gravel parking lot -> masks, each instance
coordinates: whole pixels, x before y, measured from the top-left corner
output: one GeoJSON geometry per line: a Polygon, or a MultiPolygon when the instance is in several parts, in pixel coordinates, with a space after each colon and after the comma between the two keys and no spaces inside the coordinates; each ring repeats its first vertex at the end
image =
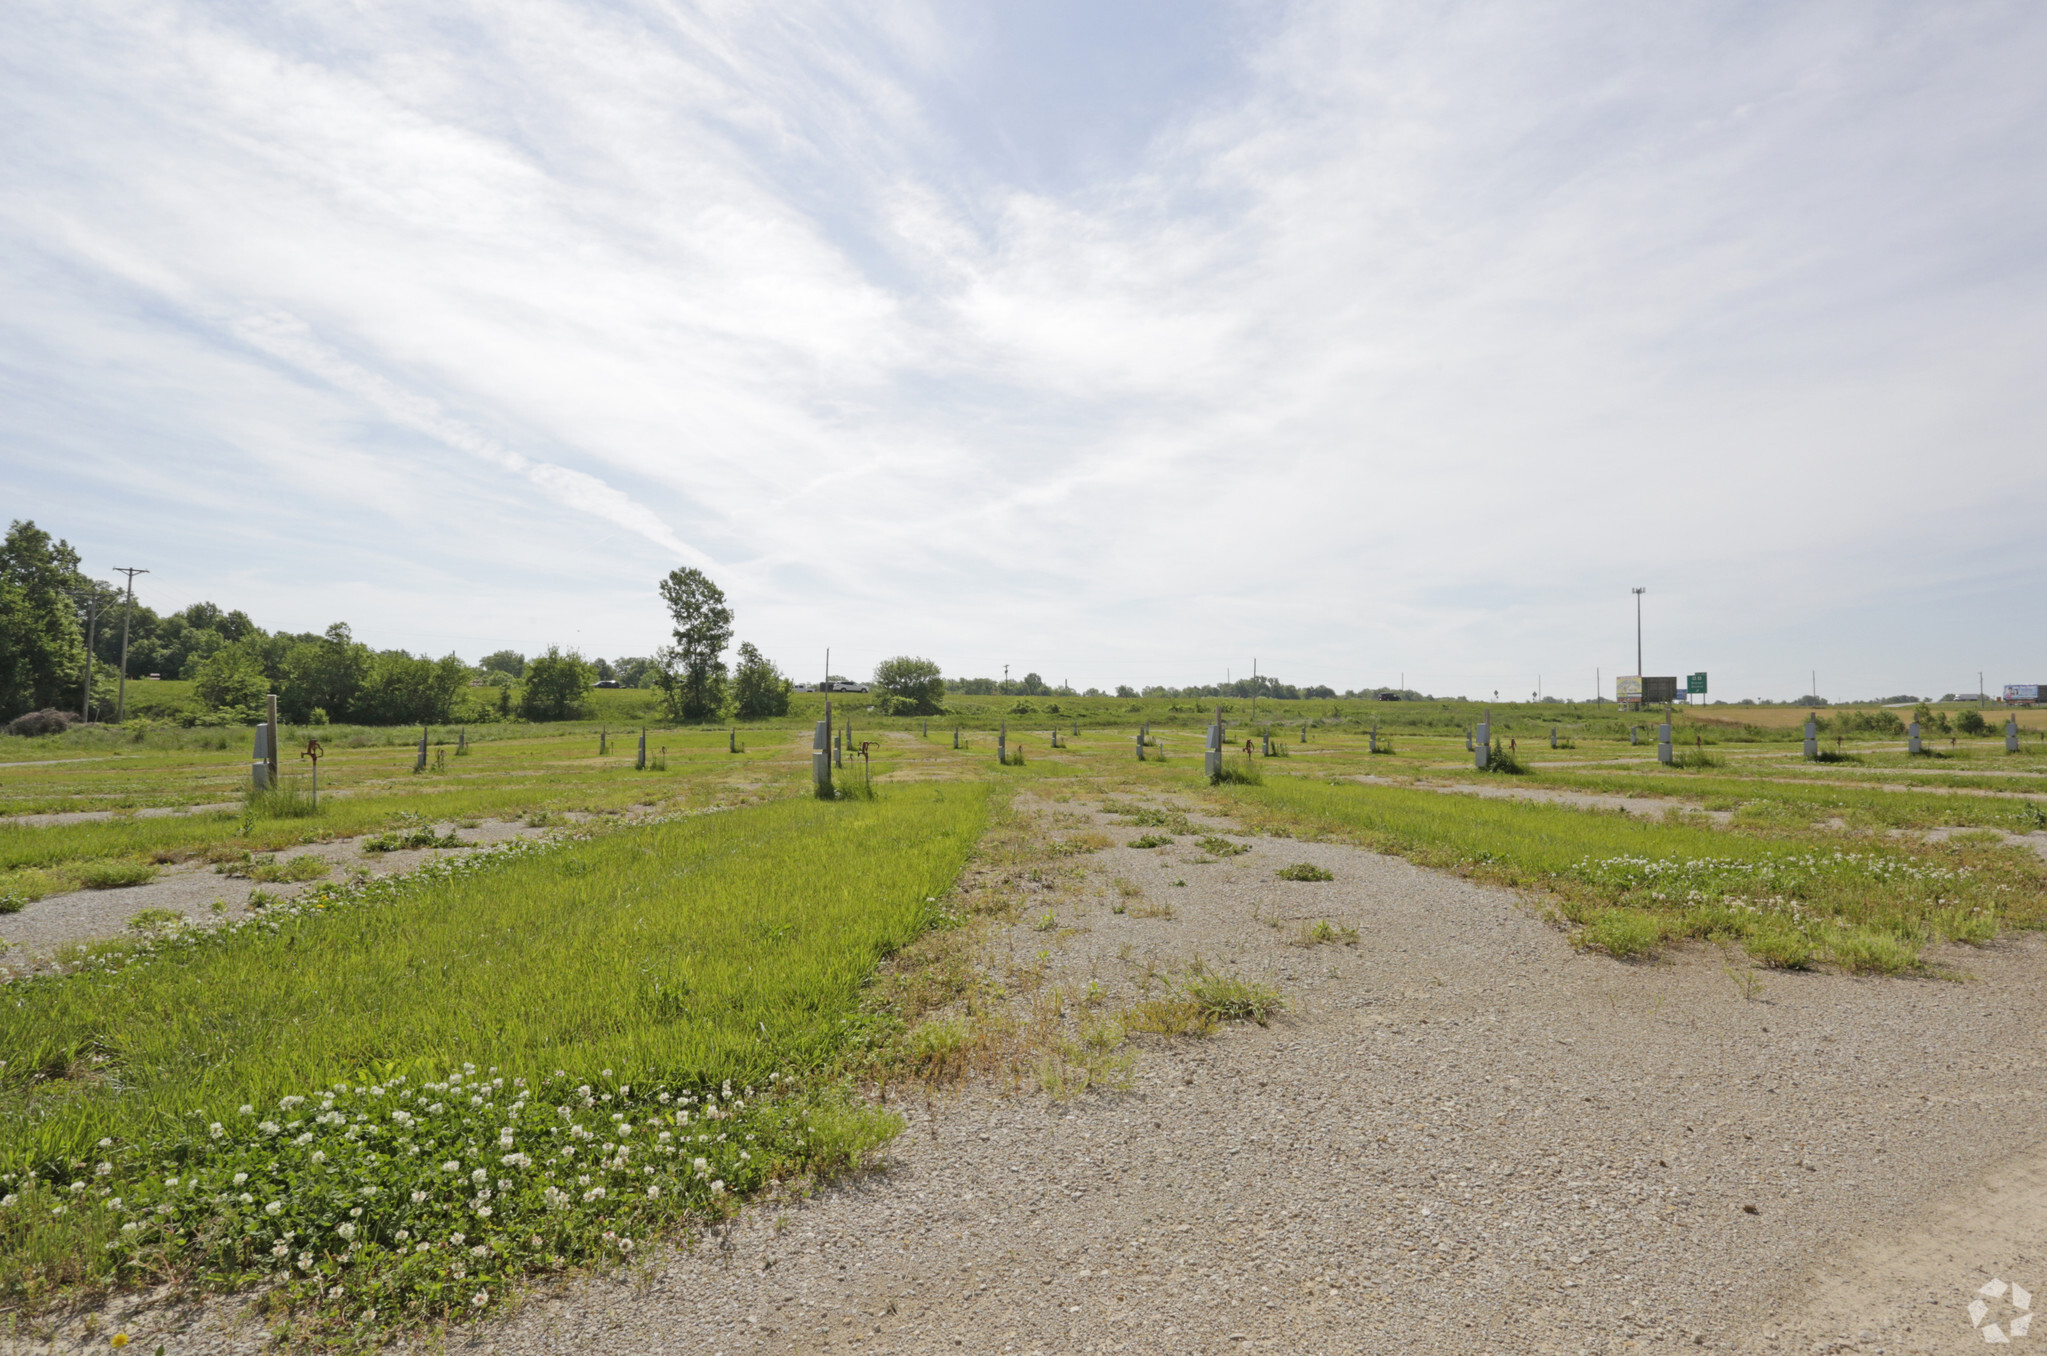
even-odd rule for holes
{"type": "MultiPolygon", "coordinates": [[[[1215,859],[1186,837],[1152,850],[1122,846],[1139,832],[1079,807],[1038,806],[1047,833],[1105,832],[1117,845],[1078,857],[986,941],[992,970],[1031,966],[1081,1012],[1112,1014],[1202,963],[1277,986],[1290,1006],[1267,1026],[1235,1025],[1208,1039],[1136,1036],[1130,1087],[1064,1099],[971,1083],[913,1095],[886,1168],[807,1199],[764,1203],[715,1232],[623,1275],[574,1281],[446,1343],[474,1353],[1119,1352],[1605,1352],[1684,1347],[1745,1351],[1961,1352],[1984,1345],[1967,1305],[1994,1278],[2047,1295],[2047,1173],[2039,1147],[2047,952],[2036,936],[1946,956],[1959,978],[1907,980],[1765,973],[1704,947],[1655,963],[1625,964],[1578,952],[1529,899],[1342,845],[1247,836],[1210,821],[1250,852],[1215,859]],[[1325,867],[1333,881],[1284,881],[1275,871],[1297,861],[1325,867]],[[1319,919],[1337,939],[1302,945],[1319,919]]],[[[261,1349],[261,1328],[220,1303],[198,1312],[133,1315],[134,1341],[169,1354],[261,1349]]],[[[1986,1310],[1985,1324],[2016,1317],[2009,1290],[1986,1310]]]]}

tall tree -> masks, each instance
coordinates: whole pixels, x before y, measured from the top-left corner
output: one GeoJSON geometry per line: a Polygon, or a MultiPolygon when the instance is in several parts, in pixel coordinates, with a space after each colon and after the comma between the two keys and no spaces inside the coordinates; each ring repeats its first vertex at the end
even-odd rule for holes
{"type": "Polygon", "coordinates": [[[658,588],[672,616],[674,644],[655,656],[662,670],[660,683],[673,716],[682,721],[703,721],[715,718],[724,706],[726,677],[722,654],[731,641],[733,616],[721,589],[700,570],[680,567],[663,579],[658,588]]]}
{"type": "Polygon", "coordinates": [[[76,694],[68,690],[83,679],[83,630],[68,591],[85,583],[78,574],[78,554],[63,540],[54,540],[31,521],[13,521],[0,548],[0,720],[26,711],[55,706],[76,694]]]}

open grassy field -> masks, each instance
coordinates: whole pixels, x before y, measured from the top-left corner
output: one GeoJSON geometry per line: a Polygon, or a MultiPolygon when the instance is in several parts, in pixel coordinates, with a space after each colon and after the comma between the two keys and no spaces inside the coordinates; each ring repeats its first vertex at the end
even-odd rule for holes
{"type": "Polygon", "coordinates": [[[1272,836],[1341,837],[1424,864],[1524,888],[1586,947],[1637,962],[1685,942],[1722,943],[1771,968],[1940,973],[1930,955],[2047,923],[2047,758],[2035,712],[2017,755],[1995,738],[1960,738],[1938,758],[1908,758],[1897,739],[1843,737],[1836,763],[1801,758],[1795,712],[1704,708],[1678,714],[1690,767],[1664,768],[1610,707],[1528,704],[1492,708],[1519,772],[1477,772],[1464,742],[1477,703],[1261,702],[1255,725],[1246,702],[967,699],[930,721],[838,708],[874,756],[840,776],[876,795],[822,803],[809,794],[809,726],[822,702],[805,697],[789,719],[739,730],[651,728],[651,768],[633,767],[637,725],[504,723],[431,733],[429,769],[413,772],[417,730],[325,729],[319,812],[287,815],[245,800],[245,731],[92,729],[8,746],[0,781],[0,894],[20,907],[89,880],[315,841],[470,820],[574,821],[574,836],[491,850],[405,878],[322,888],[238,926],[103,943],[61,970],[11,983],[0,1045],[0,1283],[16,1306],[95,1286],[169,1280],[219,1288],[273,1276],[281,1299],[331,1337],[486,1308],[524,1276],[627,1255],[637,1241],[721,1211],[770,1180],[835,1171],[890,1131],[846,1089],[847,1055],[868,1039],[876,965],[933,926],[996,801],[1023,787],[1049,798],[1198,804],[1272,836]],[[1201,773],[1202,731],[1217,704],[1226,707],[1232,781],[1211,787],[1201,773]],[[1671,807],[1648,816],[1618,811],[1645,798],[1671,807]],[[996,732],[1020,760],[996,764],[996,732]]]}
{"type": "Polygon", "coordinates": [[[18,983],[0,1042],[1,1279],[19,1297],[71,1280],[164,1278],[195,1267],[226,1276],[278,1272],[310,1296],[341,1283],[361,1307],[444,1309],[523,1270],[564,1265],[770,1179],[832,1167],[873,1137],[871,1119],[798,1096],[799,1077],[825,1071],[850,1038],[859,992],[879,959],[923,931],[981,830],[989,787],[971,783],[907,788],[884,800],[789,799],[472,858],[410,880],[328,890],[250,923],[147,948],[109,947],[71,974],[18,983]]]}

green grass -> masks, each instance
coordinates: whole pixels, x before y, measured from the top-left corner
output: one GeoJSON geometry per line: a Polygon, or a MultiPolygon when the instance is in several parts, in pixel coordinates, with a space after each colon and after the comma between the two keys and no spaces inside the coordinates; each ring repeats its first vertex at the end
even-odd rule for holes
{"type": "Polygon", "coordinates": [[[1314,864],[1302,862],[1289,865],[1280,869],[1276,873],[1279,879],[1292,881],[1315,882],[1330,881],[1334,879],[1333,873],[1314,864]]]}
{"type": "Polygon", "coordinates": [[[315,890],[246,924],[177,933],[150,947],[109,943],[79,972],[15,983],[0,1052],[0,1189],[22,1198],[0,1216],[0,1287],[20,1299],[65,1283],[209,1276],[222,1285],[276,1272],[303,1306],[348,1277],[333,1311],[354,1314],[380,1294],[395,1312],[438,1312],[523,1272],[616,1252],[616,1239],[718,1204],[689,1160],[701,1154],[734,1193],[873,1137],[856,1115],[814,1100],[771,1100],[727,1127],[731,1138],[677,1159],[651,1139],[686,1097],[701,1112],[729,1082],[764,1090],[829,1068],[857,1033],[861,989],[879,959],[926,928],[988,817],[984,785],[903,786],[881,800],[828,805],[805,798],[619,830],[586,842],[493,851],[401,878],[315,890]],[[590,1163],[618,1133],[614,1113],[645,1125],[631,1170],[590,1163]],[[499,1133],[512,1133],[532,1166],[500,1163],[499,1133]],[[586,1201],[576,1176],[594,1174],[612,1194],[586,1201]],[[473,1166],[496,1198],[491,1215],[479,1213],[473,1166]],[[486,1256],[445,1247],[449,1230],[466,1232],[486,1256]],[[398,1230],[437,1241],[429,1254],[410,1252],[398,1230]],[[831,1135],[811,1127],[818,1117],[853,1118],[831,1135]],[[549,1203],[547,1186],[576,1189],[567,1205],[549,1203]],[[646,1197],[643,1163],[666,1193],[646,1197]],[[461,1182],[441,1176],[444,1160],[462,1163],[461,1182]],[[340,1117],[309,1119],[330,1099],[340,1117]],[[743,1160],[743,1130],[762,1151],[743,1160]]]}
{"type": "Polygon", "coordinates": [[[86,889],[95,890],[126,888],[147,884],[155,878],[157,872],[155,866],[145,863],[114,861],[91,863],[79,873],[81,886],[86,889]]]}
{"type": "Polygon", "coordinates": [[[1427,791],[1287,779],[1231,793],[1242,808],[1332,828],[1381,851],[1515,885],[1541,886],[1554,894],[1565,917],[1584,929],[1579,940],[1621,957],[1646,954],[1668,939],[1691,938],[1741,941],[1763,962],[1795,969],[1827,962],[1858,972],[1888,973],[1918,965],[1922,948],[1933,941],[1985,942],[2007,927],[2047,926],[2047,869],[2031,851],[1982,840],[1913,845],[1874,835],[1751,833],[1538,803],[1474,800],[1427,791]]]}

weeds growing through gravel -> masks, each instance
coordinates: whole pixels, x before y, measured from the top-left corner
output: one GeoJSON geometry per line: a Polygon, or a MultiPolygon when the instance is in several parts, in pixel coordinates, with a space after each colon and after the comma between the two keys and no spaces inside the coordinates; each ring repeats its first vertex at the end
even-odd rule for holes
{"type": "Polygon", "coordinates": [[[89,864],[79,871],[79,880],[82,887],[91,890],[100,890],[132,887],[146,884],[155,879],[158,869],[152,864],[127,861],[108,861],[89,864]]]}
{"type": "Polygon", "coordinates": [[[432,825],[419,825],[414,827],[397,829],[364,839],[359,846],[363,852],[380,853],[416,849],[446,849],[467,846],[453,831],[443,834],[437,833],[432,825]]]}
{"type": "Polygon", "coordinates": [[[1215,858],[1225,858],[1245,854],[1251,851],[1248,845],[1239,844],[1217,835],[1208,835],[1199,841],[1200,848],[1215,858]]]}
{"type": "Polygon", "coordinates": [[[1307,881],[1311,882],[1330,881],[1334,879],[1333,873],[1311,863],[1300,862],[1279,869],[1276,874],[1281,879],[1292,881],[1307,881]]]}
{"type": "Polygon", "coordinates": [[[1333,924],[1325,919],[1319,919],[1311,923],[1303,923],[1291,944],[1305,948],[1328,944],[1356,945],[1359,935],[1357,929],[1333,924]]]}
{"type": "Polygon", "coordinates": [[[1922,947],[1936,941],[1987,942],[2002,929],[2047,926],[2047,868],[2034,853],[2007,845],[1964,841],[1918,844],[1882,836],[1791,836],[1780,828],[1753,834],[1700,823],[1668,823],[1550,804],[1451,797],[1420,790],[1287,779],[1234,793],[1245,805],[1337,828],[1376,849],[1512,885],[1542,885],[1554,895],[1565,918],[1584,929],[1579,940],[1619,956],[1643,955],[1676,938],[1738,941],[1764,965],[1794,969],[1829,963],[1863,973],[1893,973],[1918,965],[1922,947]]]}
{"type": "Polygon", "coordinates": [[[1176,841],[1172,836],[1159,834],[1148,834],[1132,840],[1128,843],[1129,847],[1140,849],[1148,849],[1171,845],[1176,841]]]}

